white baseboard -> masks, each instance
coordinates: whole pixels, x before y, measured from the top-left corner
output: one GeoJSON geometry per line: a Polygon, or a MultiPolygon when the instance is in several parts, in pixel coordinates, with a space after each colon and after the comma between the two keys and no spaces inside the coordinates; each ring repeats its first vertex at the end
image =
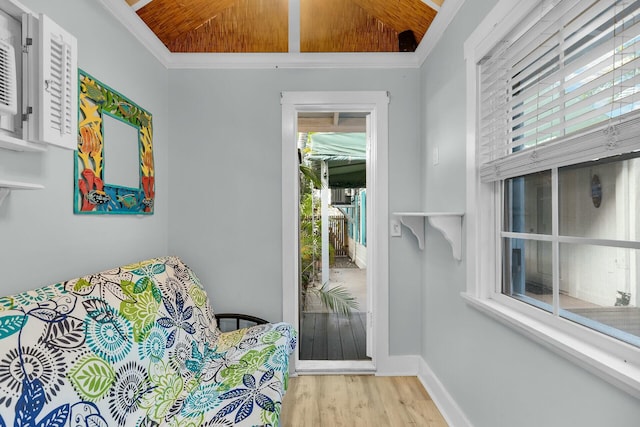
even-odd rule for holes
{"type": "Polygon", "coordinates": [[[418,374],[419,363],[420,357],[415,355],[405,355],[401,356],[390,356],[383,358],[378,358],[376,366],[376,375],[381,376],[417,376],[418,374]]]}
{"type": "Polygon", "coordinates": [[[424,387],[447,422],[450,427],[472,427],[471,423],[463,412],[422,357],[417,357],[419,361],[418,377],[424,387]]]}

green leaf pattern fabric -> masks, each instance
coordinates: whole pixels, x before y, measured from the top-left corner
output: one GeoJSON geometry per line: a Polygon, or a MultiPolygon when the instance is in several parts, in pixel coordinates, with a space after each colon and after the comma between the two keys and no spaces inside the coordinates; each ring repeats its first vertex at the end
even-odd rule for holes
{"type": "Polygon", "coordinates": [[[0,299],[0,425],[121,426],[278,426],[282,397],[287,389],[289,356],[297,345],[296,331],[286,323],[268,324],[226,333],[219,331],[206,291],[191,269],[176,257],[162,257],[128,265],[0,299]]]}

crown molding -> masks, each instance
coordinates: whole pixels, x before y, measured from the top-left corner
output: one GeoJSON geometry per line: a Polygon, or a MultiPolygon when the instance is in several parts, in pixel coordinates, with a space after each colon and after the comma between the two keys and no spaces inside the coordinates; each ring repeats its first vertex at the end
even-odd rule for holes
{"type": "Polygon", "coordinates": [[[415,68],[419,67],[415,59],[415,53],[173,53],[168,68],[175,69],[204,69],[208,68],[221,69],[227,68],[238,69],[276,69],[309,68],[318,69],[325,68],[329,69],[344,68],[415,68]]]}
{"type": "Polygon", "coordinates": [[[464,3],[465,0],[446,0],[443,4],[422,40],[415,53],[417,57],[416,60],[421,66],[440,40],[447,28],[454,18],[464,3]]]}
{"type": "Polygon", "coordinates": [[[161,63],[167,68],[170,63],[172,54],[150,29],[146,25],[133,9],[123,0],[100,0],[100,2],[142,45],[161,63]]]}
{"type": "Polygon", "coordinates": [[[137,12],[140,9],[142,8],[152,1],[153,0],[138,0],[137,2],[130,6],[137,12]]]}
{"type": "Polygon", "coordinates": [[[437,12],[440,10],[440,6],[438,4],[431,0],[422,0],[422,2],[429,6],[429,7],[437,12]]]}
{"type": "Polygon", "coordinates": [[[464,0],[446,0],[436,16],[415,52],[367,53],[301,53],[297,52],[283,53],[172,53],[166,47],[146,25],[130,6],[123,0],[100,0],[101,4],[163,65],[168,69],[233,69],[322,68],[332,69],[349,68],[419,68],[425,61],[464,2],[464,0]]]}

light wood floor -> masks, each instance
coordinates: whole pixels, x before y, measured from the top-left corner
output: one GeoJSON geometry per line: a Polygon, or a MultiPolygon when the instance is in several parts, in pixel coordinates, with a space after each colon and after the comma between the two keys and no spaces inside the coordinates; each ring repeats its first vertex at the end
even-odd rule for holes
{"type": "Polygon", "coordinates": [[[447,424],[428,394],[416,377],[382,377],[358,375],[312,376],[291,377],[288,391],[284,398],[281,416],[281,427],[349,426],[394,426],[447,427],[447,424]]]}

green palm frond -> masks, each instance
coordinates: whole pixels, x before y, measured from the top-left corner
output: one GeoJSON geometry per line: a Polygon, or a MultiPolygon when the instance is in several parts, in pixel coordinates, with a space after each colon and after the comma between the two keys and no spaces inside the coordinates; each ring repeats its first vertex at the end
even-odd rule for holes
{"type": "Polygon", "coordinates": [[[357,301],[344,286],[336,286],[332,288],[328,289],[328,282],[319,288],[313,288],[307,289],[319,297],[321,303],[331,311],[340,314],[347,315],[351,313],[351,310],[359,309],[357,301]]]}
{"type": "Polygon", "coordinates": [[[324,188],[322,184],[321,179],[316,172],[312,167],[302,164],[298,167],[303,176],[313,184],[314,188],[320,189],[324,188]]]}

